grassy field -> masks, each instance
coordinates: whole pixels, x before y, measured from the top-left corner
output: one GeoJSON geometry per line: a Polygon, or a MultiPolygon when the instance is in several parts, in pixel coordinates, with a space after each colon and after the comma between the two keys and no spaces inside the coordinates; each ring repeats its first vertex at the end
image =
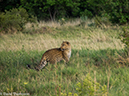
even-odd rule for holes
{"type": "MultiPolygon", "coordinates": [[[[78,91],[76,90],[78,82],[83,82],[83,81],[89,73],[89,75],[93,81],[98,83],[102,86],[106,85],[107,95],[110,96],[129,96],[129,68],[124,64],[119,64],[119,58],[124,52],[124,45],[118,38],[120,31],[121,33],[121,29],[119,26],[108,28],[99,28],[92,26],[93,27],[83,26],[76,26],[78,25],[68,23],[67,26],[62,26],[57,23],[52,25],[52,23],[46,23],[49,25],[43,25],[45,22],[41,22],[39,25],[33,24],[28,23],[22,33],[14,34],[2,34],[0,37],[0,94],[3,95],[11,94],[14,95],[15,93],[20,94],[35,96],[61,96],[62,93],[67,93],[71,92],[72,94],[76,93],[80,96],[78,91]],[[47,50],[52,48],[59,47],[61,43],[66,40],[72,44],[72,55],[68,64],[66,66],[63,62],[59,62],[56,66],[48,63],[48,64],[45,68],[38,72],[32,69],[27,69],[25,65],[29,64],[33,66],[39,62],[43,53],[47,50]]],[[[89,96],[88,93],[89,91],[84,90],[87,94],[81,96],[89,96]]],[[[98,95],[93,92],[95,96],[102,96],[99,93],[98,95]]],[[[73,95],[68,95],[71,96],[73,95]]]]}

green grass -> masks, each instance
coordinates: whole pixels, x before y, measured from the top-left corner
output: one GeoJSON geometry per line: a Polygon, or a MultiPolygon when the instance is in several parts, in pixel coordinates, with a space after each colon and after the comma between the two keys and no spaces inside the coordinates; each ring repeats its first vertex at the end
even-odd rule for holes
{"type": "Polygon", "coordinates": [[[127,67],[122,67],[124,68],[119,67],[119,65],[116,60],[112,59],[115,57],[115,53],[119,51],[115,50],[111,50],[107,49],[107,50],[92,51],[86,50],[72,50],[72,56],[69,63],[66,65],[62,62],[57,64],[57,68],[50,64],[47,65],[42,71],[38,72],[32,69],[26,69],[26,65],[28,64],[33,65],[33,61],[32,63],[30,59],[32,58],[35,60],[40,60],[41,57],[43,52],[34,51],[26,52],[24,50],[20,51],[12,52],[13,51],[8,52],[2,51],[0,56],[0,62],[1,66],[0,71],[1,76],[0,85],[0,91],[3,92],[14,92],[18,93],[20,92],[25,93],[29,93],[33,96],[43,95],[47,96],[52,95],[52,96],[57,94],[60,92],[76,92],[76,90],[75,90],[77,82],[79,82],[85,79],[86,75],[89,73],[92,78],[94,78],[94,73],[96,70],[96,81],[102,85],[107,85],[109,81],[109,92],[110,96],[114,96],[115,95],[120,96],[124,93],[124,96],[128,96],[129,94],[128,92],[129,88],[129,80],[128,82],[129,76],[129,68],[127,67]],[[110,77],[108,82],[108,76],[110,77]]]}
{"type": "Polygon", "coordinates": [[[122,31],[118,28],[111,28],[103,29],[92,27],[85,28],[81,27],[55,27],[57,28],[51,27],[48,33],[48,29],[45,34],[24,34],[22,33],[10,35],[12,34],[1,35],[0,38],[0,92],[2,93],[4,92],[9,93],[13,92],[20,93],[28,93],[32,96],[56,96],[62,93],[67,93],[71,92],[73,93],[77,93],[76,88],[78,82],[82,82],[86,78],[87,74],[90,74],[91,78],[97,82],[101,85],[106,85],[108,92],[108,96],[129,96],[129,67],[118,63],[118,53],[121,57],[124,52],[123,48],[124,44],[117,38],[119,33],[122,31]],[[59,47],[63,40],[66,40],[70,42],[72,46],[72,54],[69,62],[66,66],[63,62],[58,62],[56,66],[48,63],[48,64],[45,68],[38,72],[32,69],[27,69],[26,66],[28,64],[35,67],[35,63],[39,63],[43,53],[47,50],[55,47],[59,47]]]}

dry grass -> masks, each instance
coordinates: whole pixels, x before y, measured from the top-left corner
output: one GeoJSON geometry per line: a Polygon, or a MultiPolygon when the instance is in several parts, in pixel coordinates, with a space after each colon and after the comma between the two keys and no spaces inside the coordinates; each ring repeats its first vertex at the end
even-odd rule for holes
{"type": "Polygon", "coordinates": [[[70,42],[72,46],[72,49],[79,49],[77,50],[86,49],[95,50],[111,48],[109,49],[120,49],[124,48],[124,46],[120,40],[115,38],[116,37],[110,37],[106,34],[98,30],[98,32],[90,33],[90,35],[86,35],[82,33],[82,37],[66,38],[57,37],[59,38],[53,38],[51,35],[47,34],[38,34],[34,36],[35,35],[27,35],[20,33],[21,34],[9,35],[3,35],[1,36],[0,45],[0,51],[6,50],[7,51],[13,50],[11,51],[21,50],[24,44],[24,48],[27,52],[27,50],[38,50],[38,51],[50,49],[51,48],[60,47],[60,43],[61,45],[62,41],[64,41],[66,40],[70,42]]]}
{"type": "Polygon", "coordinates": [[[66,22],[62,25],[58,22],[50,22],[52,21],[44,22],[44,21],[37,23],[27,23],[25,26],[25,32],[27,31],[31,33],[34,33],[33,35],[20,33],[9,35],[11,34],[3,35],[3,33],[0,37],[0,51],[6,50],[7,51],[13,50],[11,51],[21,50],[23,46],[26,51],[31,50],[39,50],[37,51],[46,50],[51,48],[60,47],[61,42],[65,40],[66,40],[70,42],[72,46],[72,49],[78,49],[76,50],[87,49],[93,50],[106,49],[108,48],[113,49],[122,49],[124,46],[120,40],[116,38],[116,37],[120,31],[119,30],[117,26],[116,30],[108,28],[106,31],[104,29],[96,28],[89,27],[88,24],[90,24],[94,23],[94,20],[86,20],[85,25],[82,29],[81,25],[80,27],[75,26],[80,24],[81,20],[79,18],[72,21],[68,21],[66,22]],[[37,33],[44,33],[42,34],[35,34],[35,31],[37,33]],[[71,30],[70,28],[71,26],[71,30]],[[64,35],[61,35],[62,34],[64,35]]]}
{"type": "MultiPolygon", "coordinates": [[[[27,23],[25,26],[26,29],[31,29],[33,25],[34,28],[41,28],[47,26],[51,27],[56,28],[62,27],[61,23],[56,21],[50,21],[44,22],[46,21],[39,21],[41,22],[33,23],[27,23]]],[[[64,21],[63,26],[63,27],[74,26],[79,25],[81,21],[79,18],[77,19],[76,19],[73,21],[74,20],[70,21],[65,22],[67,21],[64,21]]]]}
{"type": "Polygon", "coordinates": [[[94,20],[91,20],[87,19],[86,21],[81,20],[82,19],[78,18],[77,19],[66,21],[67,20],[61,21],[63,20],[55,21],[50,21],[44,22],[46,21],[42,21],[35,23],[27,23],[25,26],[25,30],[23,31],[27,32],[32,33],[30,32],[35,33],[44,33],[44,31],[48,32],[51,30],[49,29],[63,28],[69,27],[82,26],[86,28],[88,28],[90,24],[93,24],[94,22],[94,20]],[[83,26],[82,22],[83,21],[84,25],[83,26]]]}

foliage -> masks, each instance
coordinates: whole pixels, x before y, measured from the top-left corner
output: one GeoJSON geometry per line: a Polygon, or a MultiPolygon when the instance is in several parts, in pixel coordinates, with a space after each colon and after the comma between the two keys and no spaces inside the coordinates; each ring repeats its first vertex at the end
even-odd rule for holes
{"type": "Polygon", "coordinates": [[[55,19],[59,19],[64,17],[67,16],[65,17],[69,16],[67,17],[72,16],[77,16],[78,10],[79,10],[78,5],[79,7],[79,1],[81,0],[74,0],[74,2],[71,0],[33,0],[35,1],[31,0],[30,1],[24,0],[20,0],[21,4],[20,7],[23,7],[28,10],[29,13],[35,15],[40,19],[52,20],[55,21],[55,19]]]}
{"type": "Polygon", "coordinates": [[[128,48],[129,50],[129,26],[124,27],[122,28],[123,32],[121,35],[121,38],[122,42],[126,44],[126,48],[128,48]]]}
{"type": "Polygon", "coordinates": [[[1,0],[0,3],[0,11],[4,12],[5,10],[9,10],[15,8],[22,8],[26,9],[29,15],[30,16],[34,15],[35,16],[39,19],[37,20],[52,20],[54,21],[61,18],[73,18],[77,17],[86,16],[91,19],[92,17],[93,19],[96,15],[99,16],[109,17],[110,21],[114,22],[112,23],[124,24],[128,22],[129,20],[129,1],[127,0],[91,0],[1,0]]]}
{"type": "Polygon", "coordinates": [[[86,22],[88,19],[88,17],[86,16],[81,16],[80,19],[80,25],[84,27],[85,27],[86,22]]]}
{"type": "Polygon", "coordinates": [[[60,25],[64,25],[66,22],[64,18],[61,18],[59,21],[60,25]]]}
{"type": "Polygon", "coordinates": [[[106,0],[106,3],[103,3],[105,7],[105,9],[104,9],[106,13],[110,16],[110,20],[114,23],[124,24],[129,21],[129,1],[127,0],[112,0],[114,1],[110,0],[106,0]]]}
{"type": "Polygon", "coordinates": [[[34,21],[34,16],[33,18],[29,18],[29,16],[26,10],[22,8],[18,9],[14,8],[15,9],[11,9],[10,11],[5,10],[5,14],[3,11],[0,15],[0,31],[3,32],[3,31],[8,33],[8,32],[11,28],[11,32],[15,33],[14,32],[14,30],[17,31],[22,30],[23,29],[23,25],[29,21],[35,22],[34,21]]]}
{"type": "MultiPolygon", "coordinates": [[[[87,96],[85,95],[92,96],[97,95],[102,96],[100,95],[105,96],[107,96],[107,86],[105,85],[102,86],[98,83],[92,80],[91,76],[88,74],[87,73],[86,79],[85,79],[81,82],[78,83],[76,89],[77,92],[76,93],[75,92],[73,96],[87,96]]],[[[72,96],[72,94],[73,93],[69,92],[68,95],[65,93],[60,94],[63,96],[72,96]]]]}
{"type": "Polygon", "coordinates": [[[122,27],[122,34],[121,32],[119,37],[124,44],[125,44],[125,49],[124,47],[125,52],[124,50],[123,54],[120,55],[118,54],[119,59],[118,57],[118,62],[124,65],[129,66],[129,26],[126,26],[122,27]]]}
{"type": "Polygon", "coordinates": [[[92,18],[96,15],[100,15],[99,16],[101,15],[103,10],[102,11],[104,0],[98,0],[100,1],[96,0],[81,0],[80,5],[80,7],[79,5],[81,12],[80,10],[80,15],[83,16],[87,16],[88,18],[92,18]]]}

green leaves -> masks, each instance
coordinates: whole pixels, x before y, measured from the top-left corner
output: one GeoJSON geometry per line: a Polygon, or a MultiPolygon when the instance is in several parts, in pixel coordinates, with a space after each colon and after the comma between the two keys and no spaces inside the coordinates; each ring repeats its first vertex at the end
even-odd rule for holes
{"type": "Polygon", "coordinates": [[[129,48],[129,26],[125,27],[123,27],[122,31],[123,31],[120,38],[123,43],[125,43],[127,48],[129,48]]]}
{"type": "Polygon", "coordinates": [[[105,4],[106,8],[103,10],[107,11],[105,12],[109,14],[110,18],[110,19],[113,23],[124,24],[129,21],[129,12],[126,11],[129,10],[129,6],[128,8],[129,4],[129,1],[125,0],[121,1],[122,0],[118,0],[116,1],[107,1],[109,2],[105,4]]]}
{"type": "MultiPolygon", "coordinates": [[[[77,85],[76,89],[76,93],[72,94],[70,91],[67,96],[88,96],[86,95],[91,96],[96,96],[94,95],[101,96],[107,96],[107,87],[108,86],[104,85],[103,86],[93,80],[92,79],[88,73],[86,77],[82,82],[78,82],[77,85]]],[[[61,93],[61,96],[66,96],[66,93],[61,93]]]]}
{"type": "Polygon", "coordinates": [[[23,29],[23,25],[29,21],[33,21],[34,22],[35,21],[34,18],[30,19],[28,14],[26,10],[23,8],[18,8],[20,9],[14,8],[13,9],[9,11],[5,10],[5,13],[0,14],[0,22],[1,20],[0,25],[0,29],[1,27],[2,31],[7,32],[10,30],[11,33],[15,31],[21,31],[23,29]]]}
{"type": "Polygon", "coordinates": [[[60,18],[71,17],[69,18],[73,17],[71,18],[77,17],[86,16],[89,18],[94,18],[96,15],[99,16],[103,17],[105,13],[109,15],[109,18],[112,23],[123,24],[127,23],[129,20],[129,1],[127,0],[8,0],[2,0],[1,2],[0,0],[0,4],[1,8],[0,11],[4,12],[4,10],[9,10],[15,8],[22,8],[26,9],[29,15],[29,16],[33,15],[37,17],[39,21],[40,20],[54,20],[52,21],[59,20],[60,18]]]}

